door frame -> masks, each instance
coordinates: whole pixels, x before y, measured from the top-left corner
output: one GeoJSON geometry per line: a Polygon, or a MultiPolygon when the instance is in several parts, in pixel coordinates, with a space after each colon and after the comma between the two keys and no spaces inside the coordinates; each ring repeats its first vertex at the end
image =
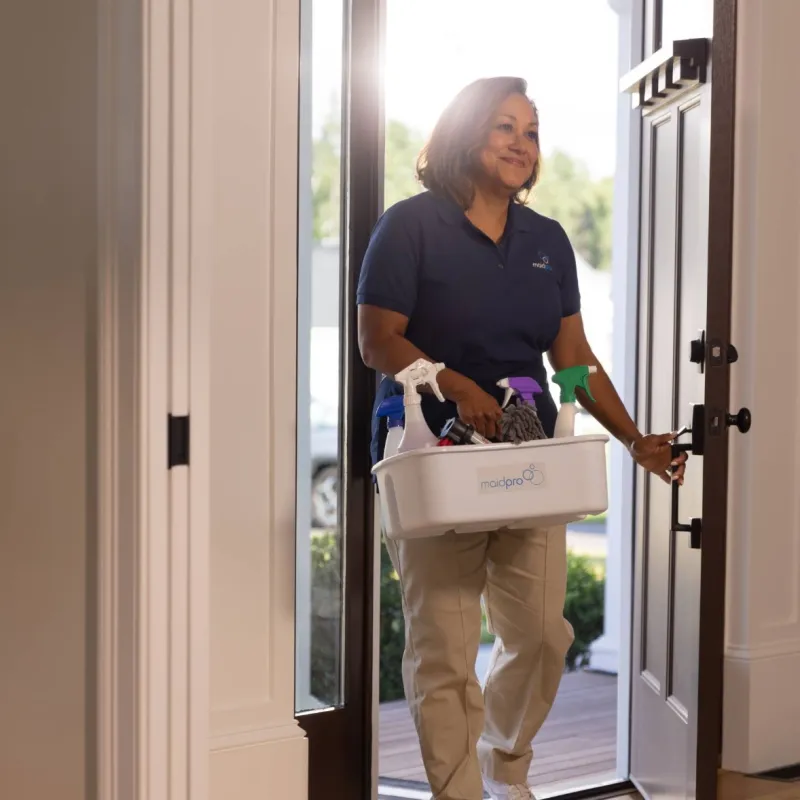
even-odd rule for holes
{"type": "MultiPolygon", "coordinates": [[[[705,403],[708,421],[729,410],[730,368],[726,361],[726,351],[730,344],[731,320],[734,200],[737,33],[738,0],[715,0],[711,62],[712,78],[709,206],[707,336],[710,354],[717,341],[722,348],[722,363],[717,366],[713,358],[706,360],[705,403]]],[[[714,800],[717,790],[717,774],[721,762],[723,709],[723,680],[725,637],[727,545],[728,436],[724,424],[720,434],[706,436],[703,478],[703,541],[701,553],[700,635],[698,688],[697,799],[714,800]]]]}
{"type": "Polygon", "coordinates": [[[383,111],[381,84],[381,33],[383,21],[383,0],[349,0],[344,5],[344,21],[342,105],[341,239],[340,302],[340,489],[340,529],[343,533],[342,561],[343,659],[342,669],[343,705],[296,715],[309,740],[309,800],[324,800],[334,786],[348,797],[367,799],[373,794],[373,674],[375,544],[370,448],[372,407],[376,389],[373,372],[364,365],[358,348],[356,292],[359,271],[372,231],[382,209],[383,111]]]}
{"type": "Polygon", "coordinates": [[[104,800],[189,797],[202,800],[209,794],[210,722],[208,626],[209,558],[207,403],[208,306],[211,250],[208,239],[213,223],[209,164],[214,163],[209,121],[213,103],[209,55],[215,48],[210,0],[180,0],[172,4],[103,0],[98,7],[98,266],[96,276],[96,350],[88,355],[97,358],[97,490],[91,498],[98,520],[97,653],[97,737],[96,794],[104,800]],[[194,414],[202,423],[195,431],[191,470],[184,463],[168,468],[168,415],[188,416],[191,396],[194,414]]]}

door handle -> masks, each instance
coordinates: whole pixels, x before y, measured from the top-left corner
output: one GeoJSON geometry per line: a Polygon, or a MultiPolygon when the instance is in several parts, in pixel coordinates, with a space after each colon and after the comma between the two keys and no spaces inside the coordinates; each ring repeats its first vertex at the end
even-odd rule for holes
{"type": "Polygon", "coordinates": [[[735,427],[743,434],[748,433],[751,428],[752,422],[752,416],[750,410],[746,408],[742,408],[737,414],[726,413],[726,427],[735,427]]]}
{"type": "MultiPolygon", "coordinates": [[[[673,445],[673,448],[678,447],[677,454],[684,453],[692,453],[699,456],[704,455],[705,436],[706,432],[705,427],[705,406],[702,404],[697,404],[692,406],[692,421],[691,426],[685,427],[679,431],[676,437],[677,438],[687,433],[691,433],[691,440],[690,444],[673,445]]],[[[673,451],[673,460],[676,456],[673,451]]]]}
{"type": "MultiPolygon", "coordinates": [[[[690,534],[690,547],[693,549],[700,549],[702,541],[702,519],[698,518],[691,518],[688,524],[679,522],[679,486],[677,481],[673,481],[671,485],[671,507],[670,528],[672,533],[687,532],[690,534]]],[[[687,444],[674,444],[672,447],[672,456],[674,460],[682,453],[691,451],[691,445],[687,444]]]]}
{"type": "MultiPolygon", "coordinates": [[[[672,443],[672,461],[684,453],[690,453],[700,456],[704,455],[705,435],[705,405],[697,404],[692,407],[692,426],[681,433],[691,433],[691,442],[682,444],[672,443]]],[[[685,532],[690,533],[690,548],[695,549],[700,549],[702,540],[702,518],[693,518],[687,523],[679,523],[679,484],[674,480],[671,485],[671,504],[670,529],[672,533],[685,532]]]]}
{"type": "MultiPolygon", "coordinates": [[[[706,429],[705,408],[701,403],[692,407],[692,427],[685,429],[678,434],[691,433],[691,442],[682,444],[672,443],[672,460],[684,453],[691,453],[695,455],[704,455],[704,450],[706,429]]],[[[690,533],[690,548],[695,549],[700,549],[702,540],[702,518],[693,518],[687,523],[679,523],[679,487],[677,482],[672,482],[671,491],[671,511],[670,528],[673,533],[686,532],[690,533]]],[[[742,408],[737,414],[725,413],[725,428],[735,427],[744,435],[751,429],[752,421],[751,412],[746,408],[742,408]]]]}

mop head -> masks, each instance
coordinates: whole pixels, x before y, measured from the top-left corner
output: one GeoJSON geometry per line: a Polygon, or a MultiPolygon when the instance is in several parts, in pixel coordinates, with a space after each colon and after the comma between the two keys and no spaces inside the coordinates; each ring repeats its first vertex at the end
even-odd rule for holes
{"type": "Polygon", "coordinates": [[[504,409],[500,422],[500,441],[518,444],[534,440],[547,438],[535,409],[532,405],[522,403],[517,405],[510,405],[504,409]]]}

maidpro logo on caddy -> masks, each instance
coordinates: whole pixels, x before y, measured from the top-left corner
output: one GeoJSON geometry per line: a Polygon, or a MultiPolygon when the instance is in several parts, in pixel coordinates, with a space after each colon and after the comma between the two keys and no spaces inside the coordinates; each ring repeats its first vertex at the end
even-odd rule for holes
{"type": "Polygon", "coordinates": [[[478,486],[480,493],[490,493],[531,490],[543,486],[546,478],[545,468],[542,463],[531,464],[527,464],[492,468],[482,468],[477,471],[478,486]]]}

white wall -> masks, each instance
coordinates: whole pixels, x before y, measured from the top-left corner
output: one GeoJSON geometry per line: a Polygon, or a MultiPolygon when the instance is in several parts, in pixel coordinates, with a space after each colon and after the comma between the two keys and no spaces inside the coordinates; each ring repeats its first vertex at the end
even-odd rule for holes
{"type": "Polygon", "coordinates": [[[93,466],[89,454],[95,416],[92,401],[94,349],[90,322],[92,273],[96,262],[96,0],[48,1],[4,0],[0,30],[0,347],[0,727],[0,793],[4,798],[78,800],[92,797],[94,652],[92,594],[93,519],[89,513],[93,466]]]}
{"type": "Polygon", "coordinates": [[[792,91],[800,79],[800,51],[795,47],[800,24],[800,4],[795,0],[739,0],[734,286],[732,341],[740,352],[740,362],[732,367],[731,409],[748,406],[755,417],[752,431],[747,437],[732,432],[729,495],[728,595],[723,764],[727,769],[749,772],[800,762],[800,465],[800,313],[800,138],[800,108],[792,91]]]}

